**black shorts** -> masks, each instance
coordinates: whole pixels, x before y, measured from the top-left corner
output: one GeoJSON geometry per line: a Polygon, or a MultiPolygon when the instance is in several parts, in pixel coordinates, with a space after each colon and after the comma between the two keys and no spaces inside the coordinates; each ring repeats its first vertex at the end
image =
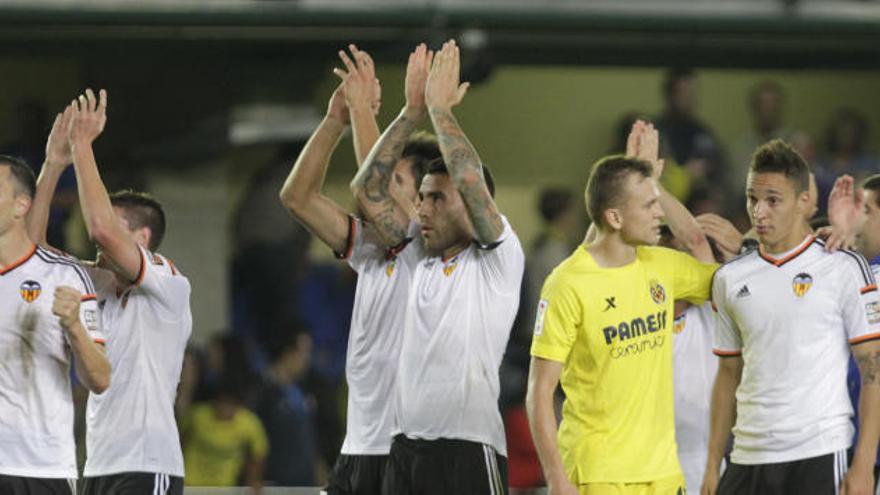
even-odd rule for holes
{"type": "Polygon", "coordinates": [[[33,478],[14,476],[0,475],[0,494],[7,495],[76,495],[76,479],[39,478],[33,478]]]}
{"type": "Polygon", "coordinates": [[[480,443],[461,440],[442,439],[434,440],[414,440],[398,434],[393,441],[382,491],[383,495],[506,495],[508,491],[507,458],[500,455],[491,447],[480,443]]]}
{"type": "Polygon", "coordinates": [[[389,455],[350,455],[340,454],[330,474],[327,486],[322,492],[328,495],[380,495],[389,455]]]}
{"type": "Polygon", "coordinates": [[[82,495],[183,495],[183,478],[157,473],[148,473],[133,472],[84,478],[82,495]]]}
{"type": "Polygon", "coordinates": [[[768,464],[752,465],[729,464],[719,483],[717,495],[836,495],[847,471],[846,450],[822,456],[789,462],[768,464]]]}

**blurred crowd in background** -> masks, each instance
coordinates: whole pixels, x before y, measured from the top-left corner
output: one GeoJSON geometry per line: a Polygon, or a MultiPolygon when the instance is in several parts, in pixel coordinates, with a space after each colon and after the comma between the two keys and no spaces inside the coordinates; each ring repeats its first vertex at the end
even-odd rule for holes
{"type": "MultiPolygon", "coordinates": [[[[234,220],[235,256],[232,262],[231,328],[223,330],[205,346],[193,346],[187,353],[176,404],[189,485],[229,486],[234,485],[322,485],[339,451],[345,432],[345,356],[357,275],[344,263],[310,256],[311,235],[304,228],[280,229],[276,226],[295,223],[278,205],[278,191],[298,153],[302,143],[283,148],[275,165],[254,176],[234,220]]],[[[744,187],[751,153],[760,144],[777,137],[791,142],[812,167],[818,188],[820,217],[835,179],[844,172],[858,179],[880,172],[877,151],[870,149],[867,119],[857,108],[843,107],[828,115],[824,133],[814,136],[800,129],[805,124],[786,120],[786,88],[769,79],[754,85],[738,104],[747,104],[753,121],[735,142],[720,142],[711,123],[701,119],[698,98],[699,73],[688,69],[669,70],[661,88],[666,106],[659,115],[648,115],[635,108],[621,116],[608,153],[622,153],[632,123],[638,118],[652,121],[660,131],[666,165],[663,180],[667,188],[696,214],[718,213],[746,231],[744,187]]],[[[527,260],[520,307],[500,373],[502,386],[500,405],[507,429],[511,487],[523,490],[544,484],[529,432],[524,405],[534,313],[544,278],[581,242],[587,225],[581,184],[543,188],[535,205],[543,224],[537,237],[525,241],[527,260]]],[[[16,107],[17,136],[0,147],[0,152],[20,156],[37,168],[41,164],[51,117],[40,101],[23,101],[16,107]]],[[[67,246],[67,221],[77,200],[74,172],[70,169],[62,180],[54,200],[49,229],[49,243],[59,247],[67,246]]],[[[84,409],[85,390],[79,390],[80,412],[84,409]]],[[[503,189],[504,174],[496,172],[503,189]]],[[[584,157],[589,163],[600,157],[584,157]]]]}

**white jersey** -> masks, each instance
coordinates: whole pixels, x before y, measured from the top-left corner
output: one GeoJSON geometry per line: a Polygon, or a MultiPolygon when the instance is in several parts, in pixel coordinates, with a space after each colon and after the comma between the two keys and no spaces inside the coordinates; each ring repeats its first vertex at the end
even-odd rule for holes
{"type": "Polygon", "coordinates": [[[168,259],[142,249],[141,271],[133,286],[117,288],[114,275],[104,269],[94,276],[98,285],[98,297],[107,336],[106,352],[112,367],[110,387],[101,395],[91,394],[88,401],[86,442],[88,454],[83,476],[92,477],[129,472],[161,473],[179,477],[184,477],[183,458],[173,409],[185,350],[192,326],[190,307],[190,283],[168,259]]]}
{"type": "Polygon", "coordinates": [[[826,252],[823,241],[811,236],[789,253],[773,256],[754,250],[722,266],[714,277],[713,300],[717,307],[715,353],[719,355],[741,355],[744,362],[742,379],[736,393],[737,413],[731,462],[751,465],[793,461],[827,454],[849,448],[853,434],[850,418],[853,414],[846,385],[850,345],[880,337],[880,300],[874,278],[864,257],[851,251],[826,252]]]}
{"type": "Polygon", "coordinates": [[[346,455],[388,455],[390,450],[394,420],[393,407],[394,386],[402,339],[410,277],[408,265],[398,262],[397,253],[407,248],[408,240],[397,249],[386,249],[372,226],[360,220],[350,218],[349,247],[344,255],[350,265],[358,274],[346,359],[346,376],[348,384],[347,429],[341,452],[346,455]]]}
{"type": "Polygon", "coordinates": [[[431,440],[440,438],[466,440],[490,445],[499,453],[506,456],[505,434],[497,403],[499,396],[499,370],[517,308],[524,267],[524,256],[519,240],[503,216],[504,230],[497,242],[486,248],[472,245],[451,259],[446,260],[428,254],[418,242],[399,257],[414,270],[410,293],[399,368],[395,406],[397,423],[396,433],[404,433],[407,437],[431,440]]]}
{"type": "Polygon", "coordinates": [[[710,425],[710,413],[711,393],[718,366],[717,357],[712,354],[713,340],[712,330],[714,317],[711,304],[707,302],[700,306],[689,306],[673,323],[673,361],[674,385],[675,429],[678,457],[685,476],[688,491],[695,493],[699,492],[706,463],[710,425]]]}
{"type": "Polygon", "coordinates": [[[73,260],[34,246],[23,259],[0,269],[0,474],[33,478],[77,478],[76,453],[73,430],[74,416],[70,372],[72,357],[66,335],[52,309],[55,289],[61,286],[71,287],[83,293],[79,319],[95,342],[104,342],[93,284],[86,272],[73,260]]]}

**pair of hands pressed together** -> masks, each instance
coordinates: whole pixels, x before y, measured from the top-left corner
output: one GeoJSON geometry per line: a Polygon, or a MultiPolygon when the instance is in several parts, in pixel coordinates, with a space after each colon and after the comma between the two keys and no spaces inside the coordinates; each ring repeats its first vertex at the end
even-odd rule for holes
{"type": "MultiPolygon", "coordinates": [[[[469,88],[469,83],[460,83],[460,51],[454,40],[450,40],[436,53],[428,49],[424,43],[419,44],[409,56],[406,72],[405,85],[406,111],[414,117],[424,117],[429,108],[448,110],[460,103],[469,88]]],[[[375,74],[375,66],[371,57],[352,43],[349,47],[350,55],[344,51],[339,51],[339,56],[345,68],[334,68],[334,73],[341,79],[341,83],[335,90],[328,106],[327,117],[335,120],[344,125],[348,125],[350,121],[349,110],[371,111],[376,115],[381,103],[381,86],[375,74]]]]}

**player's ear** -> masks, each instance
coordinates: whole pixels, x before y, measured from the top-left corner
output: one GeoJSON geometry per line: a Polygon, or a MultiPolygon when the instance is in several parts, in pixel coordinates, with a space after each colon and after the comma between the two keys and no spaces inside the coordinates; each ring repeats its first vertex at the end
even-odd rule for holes
{"type": "Polygon", "coordinates": [[[14,201],[14,212],[15,218],[25,218],[29,211],[31,207],[32,203],[32,198],[26,194],[20,193],[15,196],[14,201]]]}
{"type": "Polygon", "coordinates": [[[611,229],[616,230],[621,230],[623,221],[622,215],[619,209],[615,208],[609,208],[604,211],[603,214],[606,223],[611,229]]]}

